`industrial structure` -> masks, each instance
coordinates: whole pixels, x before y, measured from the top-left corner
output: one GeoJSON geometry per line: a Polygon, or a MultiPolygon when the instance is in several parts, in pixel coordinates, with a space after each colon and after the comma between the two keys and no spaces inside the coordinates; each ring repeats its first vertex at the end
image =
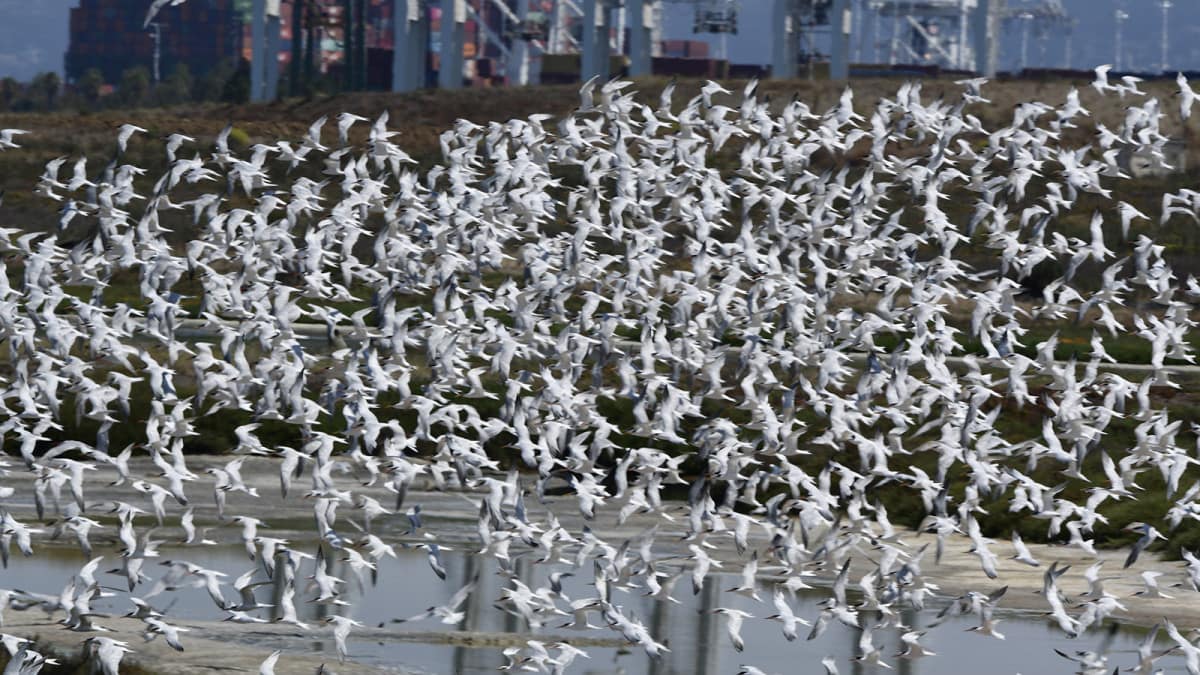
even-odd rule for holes
{"type": "Polygon", "coordinates": [[[981,23],[994,21],[994,10],[1000,3],[995,0],[927,0],[920,2],[906,2],[902,0],[888,2],[874,2],[869,8],[880,16],[892,20],[891,33],[887,41],[888,63],[934,64],[964,70],[972,69],[981,64],[978,69],[985,72],[994,70],[992,44],[985,37],[988,32],[995,32],[995,24],[975,27],[980,33],[978,38],[972,39],[972,16],[981,23]]]}
{"type": "MultiPolygon", "coordinates": [[[[997,69],[997,46],[1003,30],[1021,30],[1023,52],[1032,34],[1043,49],[1050,37],[1064,36],[1069,44],[1073,22],[1058,0],[762,0],[773,5],[770,75],[783,78],[798,76],[802,66],[811,75],[813,63],[828,63],[828,77],[841,80],[849,76],[851,62],[894,65],[911,64],[979,72],[993,77],[997,69]]],[[[510,82],[521,84],[538,81],[538,64],[563,54],[575,54],[579,80],[613,75],[613,55],[623,57],[627,74],[635,76],[651,73],[662,54],[661,15],[663,2],[685,3],[694,6],[694,33],[728,34],[738,31],[737,0],[557,0],[540,2],[536,16],[546,23],[531,23],[526,12],[532,0],[478,0],[500,6],[514,25],[530,28],[508,42],[509,48],[497,42],[509,64],[510,82]]],[[[408,50],[421,51],[422,31],[427,31],[431,3],[424,0],[393,0],[404,7],[407,25],[397,24],[393,88],[404,91],[421,85],[417,78],[404,72],[400,64],[413,61],[408,50]],[[399,47],[408,39],[409,48],[399,47]]],[[[439,53],[458,55],[456,28],[442,23],[439,53]]],[[[450,68],[439,68],[438,86],[460,86],[457,63],[450,68]]],[[[470,0],[443,0],[463,5],[472,6],[470,0]]]]}
{"type": "MultiPolygon", "coordinates": [[[[197,0],[165,8],[149,33],[140,23],[142,10],[126,0],[84,0],[72,13],[72,42],[67,57],[68,81],[78,77],[84,64],[101,63],[106,79],[112,83],[129,64],[190,63],[199,71],[232,54],[250,62],[251,100],[270,100],[282,94],[299,94],[318,76],[333,78],[341,88],[407,91],[430,86],[445,88],[504,83],[516,85],[662,73],[722,78],[733,73],[722,46],[726,36],[739,32],[739,0],[197,0]],[[712,58],[704,41],[664,41],[662,33],[664,3],[687,6],[693,12],[692,34],[714,35],[718,58],[712,58]],[[289,89],[280,92],[280,80],[286,75],[289,89]]],[[[747,66],[738,73],[786,78],[819,72],[837,80],[849,77],[851,62],[881,68],[909,65],[996,74],[997,43],[1004,30],[1020,36],[1022,68],[1032,39],[1044,59],[1046,44],[1069,40],[1073,22],[1058,0],[755,0],[772,5],[771,63],[747,66]]]]}
{"type": "MultiPolygon", "coordinates": [[[[857,22],[860,51],[864,36],[870,38],[873,62],[891,65],[909,64],[978,72],[993,77],[998,69],[997,50],[1002,30],[1014,31],[1020,38],[1018,69],[1027,67],[1030,36],[1034,38],[1043,52],[1050,41],[1063,45],[1063,68],[1070,68],[1071,37],[1075,21],[1067,12],[1059,0],[860,0],[861,11],[857,22]]],[[[1043,53],[1041,63],[1047,63],[1047,55],[1043,53]]]]}
{"type": "Polygon", "coordinates": [[[77,81],[88,69],[98,69],[106,82],[117,83],[125,71],[138,65],[153,71],[156,62],[160,73],[169,73],[179,64],[185,65],[196,75],[224,59],[233,57],[241,43],[234,0],[193,0],[164,12],[149,31],[142,29],[147,3],[134,3],[127,0],[80,0],[79,5],[70,9],[69,20],[70,43],[64,58],[64,71],[67,82],[77,81]]]}

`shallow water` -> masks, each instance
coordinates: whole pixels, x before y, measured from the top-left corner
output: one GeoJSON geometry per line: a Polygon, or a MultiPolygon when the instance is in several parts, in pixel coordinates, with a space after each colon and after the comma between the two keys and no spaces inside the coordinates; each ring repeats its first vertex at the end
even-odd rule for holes
{"type": "MultiPolygon", "coordinates": [[[[834,624],[818,640],[804,641],[808,629],[801,627],[801,639],[788,643],[776,623],[762,619],[770,610],[770,588],[762,590],[763,604],[726,591],[737,579],[714,575],[699,596],[692,594],[685,578],[673,593],[681,604],[660,603],[633,593],[615,592],[616,603],[648,625],[659,641],[667,643],[672,651],[659,661],[651,660],[636,645],[625,649],[588,647],[589,659],[578,659],[569,672],[583,674],[621,673],[653,675],[733,673],[743,662],[773,673],[821,673],[820,658],[835,655],[843,674],[890,672],[850,661],[857,652],[858,631],[834,624]],[[705,611],[718,607],[741,608],[757,616],[744,624],[745,653],[736,653],[725,631],[724,617],[705,611]]],[[[930,629],[922,643],[938,655],[913,662],[895,658],[900,634],[892,630],[876,632],[876,643],[896,673],[919,675],[1072,673],[1077,667],[1052,651],[1108,650],[1109,669],[1134,665],[1134,650],[1145,632],[1140,627],[1122,627],[1110,635],[1107,628],[1094,629],[1081,639],[1069,640],[1034,613],[997,611],[1004,641],[964,632],[976,622],[973,617],[954,618],[930,629]]],[[[468,602],[468,616],[460,629],[495,633],[528,631],[522,620],[492,606],[504,582],[495,572],[495,561],[460,551],[443,552],[447,581],[434,576],[422,551],[398,551],[400,558],[382,563],[377,584],[360,590],[350,570],[338,567],[334,573],[347,581],[342,594],[352,605],[340,609],[369,626],[381,625],[397,632],[455,630],[433,619],[403,624],[390,623],[393,619],[410,617],[430,606],[444,603],[478,571],[481,584],[468,602]]],[[[445,644],[358,638],[351,632],[349,647],[353,659],[430,674],[494,672],[506,662],[499,647],[477,648],[445,644]]],[[[55,595],[84,561],[78,550],[41,548],[34,558],[13,558],[8,569],[0,571],[1,586],[55,595]]],[[[162,559],[182,559],[229,574],[228,582],[255,566],[240,547],[219,547],[162,550],[162,559]]],[[[202,589],[185,588],[150,600],[178,621],[219,619],[224,617],[202,589]]],[[[328,630],[317,624],[330,608],[300,602],[309,593],[299,589],[296,604],[302,620],[314,623],[313,638],[300,643],[336,658],[328,630]]],[[[517,575],[529,585],[540,584],[552,572],[570,569],[517,562],[517,575]]],[[[797,615],[815,620],[824,592],[796,596],[791,603],[797,615]]],[[[590,595],[589,572],[564,580],[564,591],[573,598],[590,595]]],[[[933,622],[935,612],[904,612],[903,621],[918,631],[933,622]]],[[[130,608],[120,595],[96,603],[95,611],[122,614],[130,608]]],[[[607,630],[575,633],[551,625],[539,631],[553,634],[611,638],[620,636],[607,630]]],[[[1181,659],[1171,655],[1158,663],[1167,672],[1184,672],[1181,659]]],[[[120,588],[123,578],[102,574],[96,578],[120,588]]],[[[269,586],[258,589],[261,602],[269,602],[269,586]]],[[[159,571],[151,563],[146,570],[154,579],[159,571]]],[[[311,574],[311,563],[306,563],[301,575],[311,574]]],[[[226,598],[234,598],[233,588],[226,588],[226,598]]],[[[278,645],[263,644],[264,652],[278,645]]]]}

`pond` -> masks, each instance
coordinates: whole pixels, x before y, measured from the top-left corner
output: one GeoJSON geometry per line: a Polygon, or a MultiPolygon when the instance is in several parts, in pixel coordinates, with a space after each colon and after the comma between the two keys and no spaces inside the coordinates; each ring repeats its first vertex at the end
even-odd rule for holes
{"type": "MultiPolygon", "coordinates": [[[[726,590],[737,584],[737,578],[712,574],[701,593],[694,595],[685,579],[674,592],[678,605],[641,596],[639,590],[614,590],[614,602],[649,627],[657,640],[668,644],[671,651],[659,660],[650,659],[639,647],[587,647],[590,658],[577,660],[569,672],[584,674],[616,673],[653,675],[734,673],[743,662],[773,673],[821,672],[819,662],[825,655],[835,656],[842,674],[889,671],[851,661],[857,653],[858,631],[834,623],[817,640],[805,641],[808,629],[801,627],[800,640],[786,642],[777,623],[764,619],[772,590],[764,584],[762,604],[726,590]],[[725,630],[725,618],[710,611],[721,606],[742,609],[756,615],[743,625],[744,653],[736,653],[725,630]]],[[[359,588],[352,572],[339,561],[333,571],[346,581],[342,594],[351,605],[339,609],[370,627],[381,627],[401,639],[350,635],[349,648],[352,659],[411,672],[438,674],[495,672],[507,662],[500,648],[402,639],[403,633],[460,630],[488,633],[529,633],[523,619],[493,606],[505,584],[492,559],[461,550],[444,551],[445,582],[433,574],[422,550],[398,550],[398,559],[384,559],[376,583],[359,588]],[[410,617],[433,605],[443,604],[476,574],[480,581],[464,607],[467,615],[461,626],[445,626],[435,618],[399,624],[392,620],[410,617]]],[[[1107,651],[1110,668],[1132,666],[1136,661],[1134,651],[1146,632],[1142,627],[1095,628],[1081,639],[1069,640],[1035,613],[997,610],[1004,641],[967,632],[977,622],[975,617],[951,618],[934,627],[938,607],[924,612],[903,611],[902,621],[916,630],[929,630],[921,643],[938,655],[914,661],[894,658],[900,648],[899,631],[877,630],[875,641],[895,673],[919,675],[1072,673],[1079,667],[1053,651],[1107,651]]],[[[15,557],[2,573],[4,587],[55,595],[85,560],[75,549],[41,547],[34,558],[15,557]]],[[[184,560],[228,574],[227,583],[256,566],[239,547],[217,546],[162,550],[162,560],[184,560]]],[[[177,622],[224,618],[202,588],[184,588],[149,599],[177,622]]],[[[285,644],[262,644],[263,648],[310,649],[336,658],[328,627],[316,625],[333,608],[301,601],[314,593],[298,587],[297,608],[302,620],[315,624],[311,639],[285,644]]],[[[549,573],[577,571],[567,566],[534,565],[518,560],[513,572],[529,586],[545,585],[549,573]]],[[[571,631],[553,623],[533,632],[554,639],[565,637],[620,638],[614,631],[571,631]]],[[[827,593],[794,596],[791,603],[797,616],[814,620],[827,593]]],[[[573,599],[593,595],[589,571],[563,580],[564,593],[573,599]]],[[[130,608],[123,592],[94,604],[96,612],[122,614],[130,608]]],[[[1172,654],[1158,663],[1167,672],[1184,672],[1182,659],[1172,654]]],[[[98,580],[121,588],[124,579],[100,573],[98,580]]],[[[270,587],[258,588],[259,601],[270,602],[270,587]]],[[[146,572],[156,579],[164,568],[148,563],[146,572]]],[[[312,574],[311,561],[301,568],[302,578],[312,574]]],[[[102,562],[100,570],[111,568],[112,558],[102,562]]],[[[226,598],[234,598],[233,588],[225,588],[226,598]]]]}

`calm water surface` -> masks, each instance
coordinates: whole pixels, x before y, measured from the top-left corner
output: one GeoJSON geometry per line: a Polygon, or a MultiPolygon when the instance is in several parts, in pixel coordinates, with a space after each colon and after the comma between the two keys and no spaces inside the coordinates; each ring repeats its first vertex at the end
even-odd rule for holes
{"type": "MultiPolygon", "coordinates": [[[[569,673],[590,674],[668,675],[734,673],[743,662],[773,673],[821,673],[820,658],[835,655],[843,674],[886,672],[919,675],[1076,673],[1078,666],[1054,653],[1055,648],[1068,652],[1107,649],[1110,669],[1132,667],[1144,629],[1125,626],[1110,636],[1106,629],[1094,629],[1082,639],[1069,640],[1034,613],[998,612],[1005,641],[965,632],[977,622],[971,617],[951,619],[929,630],[922,643],[938,655],[910,663],[892,656],[900,649],[897,631],[878,631],[875,639],[894,672],[850,662],[857,651],[858,632],[836,624],[813,642],[802,639],[787,643],[777,623],[761,619],[772,612],[769,587],[762,590],[763,604],[723,590],[737,584],[734,578],[715,575],[700,595],[693,595],[685,578],[673,593],[681,604],[660,603],[633,593],[615,592],[615,602],[643,622],[672,650],[660,661],[652,661],[638,648],[587,648],[590,659],[578,659],[569,673]],[[736,653],[726,634],[724,618],[705,611],[718,607],[741,608],[757,616],[744,624],[745,653],[736,653]]],[[[465,630],[492,632],[526,632],[524,621],[492,606],[505,582],[496,573],[493,561],[459,551],[443,552],[448,580],[442,581],[433,574],[422,551],[398,551],[400,557],[383,561],[376,585],[360,590],[351,570],[339,567],[334,573],[347,581],[342,594],[351,604],[340,611],[372,627],[382,623],[395,632],[454,630],[434,619],[398,625],[391,620],[410,617],[430,606],[443,604],[478,571],[481,583],[468,602],[465,630]]],[[[359,638],[351,633],[350,654],[358,660],[432,674],[494,672],[506,662],[498,649],[359,638]]],[[[55,595],[84,561],[77,550],[43,548],[32,558],[15,557],[7,570],[0,570],[0,586],[55,595]]],[[[220,547],[162,550],[162,559],[180,559],[228,573],[228,582],[255,566],[240,547],[220,547]]],[[[214,620],[223,618],[203,589],[186,588],[151,599],[154,605],[180,620],[214,620]]],[[[568,569],[517,563],[518,574],[528,585],[543,584],[548,573],[568,569]]],[[[824,592],[793,598],[796,615],[815,620],[824,592]]],[[[564,580],[564,591],[573,598],[591,595],[588,572],[564,580]]],[[[303,620],[318,622],[329,608],[300,602],[308,593],[298,590],[297,607],[303,620]]],[[[310,648],[336,658],[327,628],[315,628],[310,648]]],[[[903,614],[905,623],[919,630],[934,620],[934,612],[903,614]]],[[[97,612],[125,613],[128,602],[119,597],[96,604],[97,612]]],[[[1167,672],[1185,672],[1181,659],[1171,655],[1158,663],[1167,672]]],[[[608,630],[573,634],[607,638],[620,636],[608,630]]],[[[553,622],[541,631],[571,636],[553,622]]],[[[259,600],[270,602],[270,587],[259,587],[259,600]]],[[[98,575],[118,588],[124,579],[98,575]]],[[[156,565],[146,565],[152,579],[160,573],[156,565]]],[[[311,561],[302,568],[302,577],[311,574],[311,561]]],[[[235,598],[232,588],[226,588],[226,598],[235,598]]]]}

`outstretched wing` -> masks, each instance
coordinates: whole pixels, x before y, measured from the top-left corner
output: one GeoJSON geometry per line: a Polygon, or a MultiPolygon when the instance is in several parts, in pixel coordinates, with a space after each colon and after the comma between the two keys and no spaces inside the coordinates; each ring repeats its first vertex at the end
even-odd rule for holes
{"type": "Polygon", "coordinates": [[[169,4],[173,6],[181,4],[187,0],[153,0],[149,8],[143,25],[143,29],[147,29],[161,9],[169,4]]]}

